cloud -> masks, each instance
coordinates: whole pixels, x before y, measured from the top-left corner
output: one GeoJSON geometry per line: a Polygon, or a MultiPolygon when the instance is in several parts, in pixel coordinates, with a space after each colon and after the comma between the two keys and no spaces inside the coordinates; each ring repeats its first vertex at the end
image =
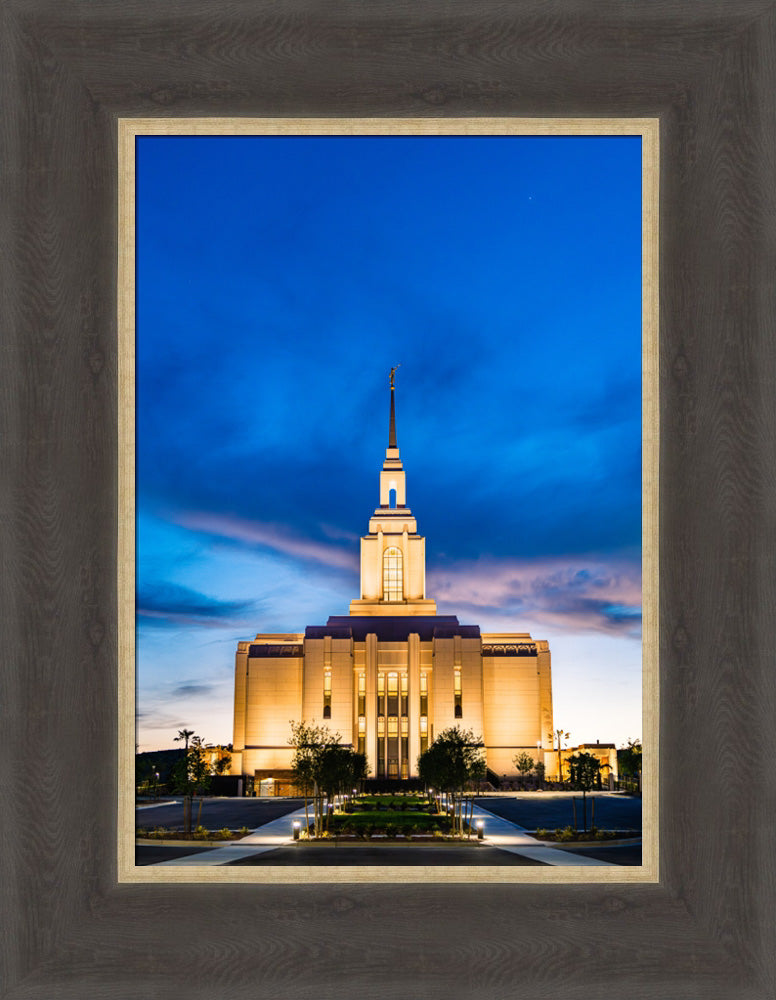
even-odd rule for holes
{"type": "Polygon", "coordinates": [[[358,571],[358,557],[355,547],[351,544],[347,549],[295,535],[282,525],[239,518],[234,516],[202,512],[188,512],[176,515],[174,519],[177,524],[188,529],[231,541],[254,546],[261,546],[290,557],[318,563],[333,569],[358,571]]]}
{"type": "Polygon", "coordinates": [[[563,631],[591,631],[633,637],[640,635],[642,594],[640,564],[634,560],[594,560],[553,558],[544,560],[516,561],[482,560],[458,563],[429,572],[428,591],[442,605],[473,615],[485,613],[525,620],[563,631]]]}
{"type": "Polygon", "coordinates": [[[217,690],[216,686],[211,684],[195,683],[184,683],[174,688],[171,693],[171,697],[196,697],[208,695],[217,690]]]}
{"type": "Polygon", "coordinates": [[[136,607],[138,619],[147,624],[166,626],[197,625],[217,626],[240,617],[247,609],[256,607],[254,601],[226,601],[211,597],[177,584],[165,582],[142,585],[138,593],[136,607]]]}
{"type": "Polygon", "coordinates": [[[167,730],[176,731],[184,728],[187,724],[181,717],[155,709],[138,711],[136,716],[138,725],[143,727],[144,730],[167,730]]]}

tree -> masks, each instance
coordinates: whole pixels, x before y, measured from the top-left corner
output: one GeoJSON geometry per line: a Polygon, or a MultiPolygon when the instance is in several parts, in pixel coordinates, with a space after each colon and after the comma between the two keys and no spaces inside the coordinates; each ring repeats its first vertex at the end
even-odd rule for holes
{"type": "Polygon", "coordinates": [[[571,733],[565,732],[561,729],[557,729],[548,733],[548,737],[552,747],[557,738],[558,766],[558,771],[559,779],[562,785],[563,780],[562,763],[562,743],[569,739],[571,733]]]}
{"type": "Polygon", "coordinates": [[[214,775],[223,775],[229,768],[231,764],[231,754],[224,747],[217,747],[216,749],[219,755],[212,763],[212,767],[214,775]]]}
{"type": "Polygon", "coordinates": [[[463,731],[457,726],[443,731],[418,759],[418,772],[427,787],[433,787],[449,795],[452,803],[452,821],[453,833],[462,836],[467,804],[469,825],[472,817],[475,787],[485,775],[486,764],[481,738],[474,736],[472,730],[463,731]],[[466,801],[467,790],[471,793],[466,801]]]}
{"type": "Polygon", "coordinates": [[[569,777],[572,787],[583,792],[583,829],[587,831],[586,794],[594,788],[600,775],[601,766],[598,758],[591,754],[584,752],[578,752],[568,758],[567,762],[569,766],[569,777]]]}
{"type": "MultiPolygon", "coordinates": [[[[176,741],[186,741],[183,755],[173,766],[171,773],[171,784],[172,790],[184,796],[184,833],[191,834],[191,796],[204,796],[210,788],[213,775],[223,773],[231,764],[231,755],[220,748],[216,751],[218,755],[213,759],[213,748],[205,745],[202,739],[191,730],[184,729],[180,731],[176,741]]],[[[198,822],[201,817],[202,803],[200,798],[198,822]]]]}
{"type": "Polygon", "coordinates": [[[136,794],[147,794],[149,784],[154,773],[154,769],[150,760],[142,758],[136,755],[135,770],[136,794]]]}
{"type": "Polygon", "coordinates": [[[292,766],[295,782],[304,795],[305,805],[306,830],[309,830],[309,799],[312,795],[314,836],[320,836],[328,826],[328,813],[324,816],[324,796],[331,803],[336,795],[352,788],[365,778],[367,773],[366,755],[354,751],[352,747],[340,743],[340,733],[332,734],[328,727],[292,721],[289,744],[294,747],[292,766]]]}
{"type": "Polygon", "coordinates": [[[642,767],[642,745],[639,739],[631,740],[629,739],[626,746],[617,750],[617,760],[619,773],[628,777],[638,785],[642,767]]]}
{"type": "Polygon", "coordinates": [[[535,762],[532,756],[525,751],[521,751],[513,757],[513,761],[518,771],[523,779],[535,766],[535,762]]]}
{"type": "Polygon", "coordinates": [[[178,732],[178,736],[174,737],[174,742],[185,741],[184,751],[187,755],[189,744],[189,738],[194,735],[194,730],[183,729],[178,732]]]}

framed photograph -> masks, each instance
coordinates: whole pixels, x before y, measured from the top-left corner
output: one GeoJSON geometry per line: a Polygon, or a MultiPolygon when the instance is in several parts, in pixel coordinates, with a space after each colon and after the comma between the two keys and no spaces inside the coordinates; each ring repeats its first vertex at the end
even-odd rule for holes
{"type": "MultiPolygon", "coordinates": [[[[508,8],[496,3],[320,6],[307,2],[209,4],[169,0],[150,9],[115,2],[51,4],[28,0],[3,7],[2,287],[3,611],[3,934],[0,995],[19,1000],[119,997],[329,998],[370,994],[497,1000],[517,996],[767,1000],[774,995],[771,760],[776,699],[770,651],[776,641],[772,594],[774,423],[770,375],[775,363],[773,252],[776,72],[774,3],[546,3],[508,8]],[[127,208],[119,177],[127,153],[125,122],[275,120],[443,122],[454,137],[461,120],[658,121],[659,163],[657,378],[658,471],[657,724],[654,788],[658,790],[659,864],[651,880],[558,877],[559,866],[509,866],[542,874],[518,880],[487,872],[437,882],[407,865],[400,881],[331,877],[335,866],[319,866],[315,879],[257,875],[273,866],[205,866],[231,877],[199,878],[195,866],[166,866],[164,879],[128,880],[130,861],[117,851],[127,820],[127,762],[133,759],[134,730],[126,727],[124,587],[136,564],[128,553],[119,483],[136,458],[120,384],[127,367],[119,332],[132,305],[120,296],[131,261],[118,233],[127,208]]],[[[375,357],[375,417],[385,425],[394,366],[396,446],[406,470],[407,502],[423,536],[433,508],[411,509],[425,471],[411,461],[413,358],[375,357]]],[[[249,647],[285,644],[256,638],[330,627],[316,612],[252,626],[237,639],[249,647]]],[[[369,504],[353,530],[358,549],[369,531],[388,439],[362,487],[369,504]]],[[[428,587],[425,596],[484,636],[502,627],[441,600],[428,587]]],[[[222,731],[176,715],[174,722],[217,744],[222,731]]],[[[406,579],[393,562],[382,579],[383,597],[406,579]]],[[[271,767],[249,762],[234,779],[259,778],[271,767]]],[[[573,732],[571,750],[607,734],[573,732]]],[[[262,377],[246,372],[246,410],[262,377]]],[[[455,722],[456,660],[452,652],[449,693],[455,722]]],[[[385,745],[385,772],[406,758],[385,745]]],[[[355,450],[340,448],[326,456],[355,463],[355,450]]],[[[468,710],[467,680],[461,659],[462,713],[468,710]]],[[[334,600],[324,614],[344,617],[350,610],[334,600]]],[[[220,601],[249,597],[199,589],[220,601]]],[[[165,611],[158,589],[145,609],[165,611]]],[[[179,687],[198,683],[194,673],[181,673],[179,687]]],[[[372,456],[367,425],[359,441],[372,456]]],[[[348,600],[373,600],[363,587],[348,600]]]]}
{"type": "Polygon", "coordinates": [[[242,119],[120,120],[120,239],[126,267],[120,279],[121,402],[129,463],[121,472],[122,750],[122,877],[130,880],[423,881],[644,880],[657,879],[657,318],[658,124],[656,119],[242,119]],[[645,554],[646,655],[642,657],[642,548],[645,554]],[[648,842],[642,856],[642,790],[648,842]],[[429,482],[413,482],[412,464],[429,482]]]}

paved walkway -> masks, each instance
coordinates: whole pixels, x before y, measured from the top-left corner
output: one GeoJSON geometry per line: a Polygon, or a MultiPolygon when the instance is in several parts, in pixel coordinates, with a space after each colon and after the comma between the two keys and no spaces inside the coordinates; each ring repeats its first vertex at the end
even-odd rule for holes
{"type": "Polygon", "coordinates": [[[474,806],[474,821],[482,820],[484,835],[487,843],[502,850],[553,866],[589,867],[594,866],[618,867],[612,863],[597,859],[574,854],[568,851],[543,845],[519,826],[491,813],[479,806],[474,806]]]}
{"type": "Polygon", "coordinates": [[[220,865],[244,858],[274,850],[293,841],[293,822],[301,819],[303,827],[305,811],[303,807],[267,823],[258,828],[235,844],[227,844],[207,852],[158,863],[156,866],[174,865],[203,866],[220,865]]]}
{"type": "MultiPolygon", "coordinates": [[[[544,845],[531,836],[521,827],[491,813],[478,806],[474,807],[474,820],[482,820],[486,844],[504,851],[525,857],[531,860],[554,866],[587,867],[619,867],[612,863],[544,845]]],[[[226,864],[268,852],[293,842],[293,822],[300,819],[304,825],[304,807],[261,826],[235,844],[228,844],[208,851],[157,863],[157,866],[209,866],[226,864]]]]}

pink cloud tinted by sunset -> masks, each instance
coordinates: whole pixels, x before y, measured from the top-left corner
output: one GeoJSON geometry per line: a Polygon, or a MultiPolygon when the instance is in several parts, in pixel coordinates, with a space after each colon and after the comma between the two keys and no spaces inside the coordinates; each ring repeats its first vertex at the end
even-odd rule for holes
{"type": "Polygon", "coordinates": [[[194,512],[179,514],[175,520],[180,526],[226,540],[253,546],[261,546],[295,559],[310,560],[332,568],[358,572],[359,559],[355,547],[350,546],[346,549],[335,544],[328,544],[295,535],[282,525],[237,518],[232,516],[207,513],[194,512]]]}
{"type": "Polygon", "coordinates": [[[442,608],[456,608],[471,614],[486,612],[521,617],[554,629],[593,631],[636,636],[640,633],[642,592],[640,565],[636,562],[553,558],[546,560],[520,561],[472,561],[429,572],[428,589],[442,608]]]}

